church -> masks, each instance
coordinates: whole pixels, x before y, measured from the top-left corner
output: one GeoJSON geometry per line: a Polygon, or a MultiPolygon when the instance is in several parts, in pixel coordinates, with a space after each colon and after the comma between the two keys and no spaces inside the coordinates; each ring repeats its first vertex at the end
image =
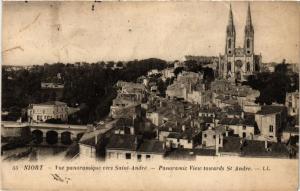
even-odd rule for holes
{"type": "Polygon", "coordinates": [[[231,6],[230,5],[229,18],[226,33],[225,54],[219,56],[218,69],[218,75],[223,78],[232,81],[245,81],[249,75],[259,72],[262,58],[261,55],[254,55],[254,29],[252,24],[250,6],[248,3],[248,8],[247,15],[246,24],[244,32],[244,46],[236,48],[236,33],[235,28],[231,6]]]}

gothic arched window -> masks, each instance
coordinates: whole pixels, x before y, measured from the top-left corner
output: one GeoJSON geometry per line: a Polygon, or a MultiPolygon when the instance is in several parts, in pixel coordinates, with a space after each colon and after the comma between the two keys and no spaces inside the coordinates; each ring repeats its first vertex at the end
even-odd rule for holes
{"type": "Polygon", "coordinates": [[[247,45],[247,48],[250,48],[250,39],[247,39],[247,43],[246,41],[247,45]]]}
{"type": "Polygon", "coordinates": [[[229,39],[228,42],[228,48],[231,48],[231,39],[229,39]]]}
{"type": "Polygon", "coordinates": [[[227,65],[227,71],[231,71],[231,62],[228,62],[227,65]]]}
{"type": "Polygon", "coordinates": [[[250,64],[251,63],[247,62],[246,69],[247,72],[251,71],[250,70],[250,64]]]}

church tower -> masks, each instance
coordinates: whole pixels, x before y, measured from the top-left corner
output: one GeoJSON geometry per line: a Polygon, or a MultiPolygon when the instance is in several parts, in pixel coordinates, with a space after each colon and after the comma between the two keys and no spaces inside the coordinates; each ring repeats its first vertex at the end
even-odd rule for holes
{"type": "Polygon", "coordinates": [[[231,6],[230,4],[229,18],[226,33],[226,41],[225,54],[227,54],[229,56],[233,56],[234,52],[235,46],[236,35],[235,28],[233,20],[233,16],[231,6]]]}
{"type": "Polygon", "coordinates": [[[255,73],[260,71],[260,67],[262,58],[261,55],[255,55],[254,50],[254,30],[251,15],[250,4],[248,4],[246,23],[244,33],[244,47],[236,47],[236,34],[231,5],[230,4],[229,17],[228,22],[226,30],[225,55],[219,55],[218,74],[224,78],[230,81],[239,81],[239,82],[247,80],[247,78],[255,73]]]}
{"type": "Polygon", "coordinates": [[[248,8],[246,24],[245,29],[244,44],[244,48],[246,56],[252,56],[254,53],[254,29],[252,23],[251,17],[250,4],[248,4],[248,8]]]}

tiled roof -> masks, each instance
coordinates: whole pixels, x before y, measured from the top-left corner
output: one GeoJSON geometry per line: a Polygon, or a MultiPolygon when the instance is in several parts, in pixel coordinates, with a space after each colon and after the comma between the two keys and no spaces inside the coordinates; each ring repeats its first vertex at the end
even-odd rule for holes
{"type": "Polygon", "coordinates": [[[231,137],[224,137],[223,140],[223,147],[219,148],[220,152],[228,152],[239,153],[240,151],[241,145],[240,141],[241,143],[241,138],[237,137],[233,137],[229,136],[231,137]]]}
{"type": "Polygon", "coordinates": [[[269,152],[265,148],[265,143],[264,141],[250,140],[246,140],[242,150],[242,155],[245,156],[255,156],[268,157],[272,156],[283,157],[287,157],[289,156],[289,152],[287,146],[283,143],[268,143],[269,152]]]}
{"type": "Polygon", "coordinates": [[[132,150],[132,151],[136,150],[138,145],[137,144],[137,136],[133,135],[124,134],[124,135],[115,134],[110,137],[110,138],[106,148],[108,149],[117,150],[132,150]]]}
{"type": "Polygon", "coordinates": [[[264,115],[271,114],[279,113],[285,110],[286,108],[285,106],[281,106],[269,105],[265,105],[267,106],[262,106],[261,110],[256,113],[259,114],[264,115]]]}
{"type": "Polygon", "coordinates": [[[139,152],[152,153],[161,153],[161,154],[165,153],[166,150],[165,150],[163,145],[164,143],[160,141],[154,140],[144,140],[141,144],[139,148],[138,149],[139,152]]]}

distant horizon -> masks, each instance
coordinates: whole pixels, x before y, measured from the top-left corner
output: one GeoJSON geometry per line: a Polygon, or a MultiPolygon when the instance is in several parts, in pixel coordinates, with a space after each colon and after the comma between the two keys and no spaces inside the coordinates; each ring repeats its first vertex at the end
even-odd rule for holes
{"type": "MultiPolygon", "coordinates": [[[[224,53],[226,28],[228,20],[229,5],[231,3],[236,31],[236,47],[243,46],[244,31],[248,2],[120,2],[103,2],[99,3],[91,2],[6,2],[3,5],[3,49],[2,53],[3,65],[30,66],[57,63],[66,63],[85,62],[89,63],[115,61],[126,61],[154,58],[170,61],[178,60],[183,61],[186,55],[203,56],[217,56],[224,53]],[[91,11],[92,4],[96,5],[95,10],[91,11]]],[[[287,63],[299,64],[300,56],[299,48],[300,32],[299,4],[295,2],[250,2],[252,17],[255,32],[254,53],[262,55],[262,63],[281,63],[284,58],[287,63]]]]}

